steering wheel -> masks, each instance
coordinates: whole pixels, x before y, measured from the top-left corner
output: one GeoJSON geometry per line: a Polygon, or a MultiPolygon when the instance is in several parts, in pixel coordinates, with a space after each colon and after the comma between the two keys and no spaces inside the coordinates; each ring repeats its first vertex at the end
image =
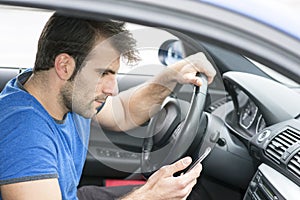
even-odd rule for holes
{"type": "Polygon", "coordinates": [[[174,162],[183,157],[192,145],[196,137],[200,136],[202,139],[205,132],[204,130],[200,130],[201,124],[201,120],[203,113],[206,97],[208,84],[207,82],[207,78],[204,74],[196,73],[201,78],[202,82],[201,87],[197,86],[194,86],[193,94],[187,114],[183,122],[180,118],[180,108],[179,104],[175,98],[167,98],[159,112],[150,119],[146,135],[147,136],[144,140],[141,159],[141,173],[147,178],[155,171],[163,166],[174,162]]]}

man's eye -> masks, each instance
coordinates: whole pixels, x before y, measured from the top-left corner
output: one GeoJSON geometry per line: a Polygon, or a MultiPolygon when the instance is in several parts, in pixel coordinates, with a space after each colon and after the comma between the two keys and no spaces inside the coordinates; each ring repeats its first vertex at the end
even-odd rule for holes
{"type": "Polygon", "coordinates": [[[112,74],[113,76],[115,73],[115,72],[111,70],[106,70],[102,71],[99,71],[99,75],[103,77],[104,76],[112,74]]]}
{"type": "Polygon", "coordinates": [[[105,76],[109,74],[109,72],[105,72],[101,73],[101,76],[105,76]]]}

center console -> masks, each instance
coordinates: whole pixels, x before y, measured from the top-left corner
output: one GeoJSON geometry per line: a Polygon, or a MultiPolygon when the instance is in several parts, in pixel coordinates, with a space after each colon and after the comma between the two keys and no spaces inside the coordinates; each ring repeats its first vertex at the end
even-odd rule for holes
{"type": "Polygon", "coordinates": [[[249,184],[247,191],[244,197],[244,200],[294,200],[299,199],[300,195],[300,187],[283,175],[274,169],[269,166],[265,164],[261,164],[258,169],[256,173],[249,184]]]}

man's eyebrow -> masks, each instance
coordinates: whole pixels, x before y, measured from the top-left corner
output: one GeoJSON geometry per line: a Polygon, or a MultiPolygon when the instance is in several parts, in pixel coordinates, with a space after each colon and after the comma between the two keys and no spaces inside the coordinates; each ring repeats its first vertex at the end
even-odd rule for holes
{"type": "Polygon", "coordinates": [[[106,69],[105,71],[104,69],[104,73],[109,73],[114,75],[115,73],[116,75],[116,72],[110,69],[106,69]]]}
{"type": "Polygon", "coordinates": [[[102,74],[103,73],[109,73],[114,75],[115,74],[117,73],[113,70],[109,69],[97,69],[97,72],[102,74]]]}

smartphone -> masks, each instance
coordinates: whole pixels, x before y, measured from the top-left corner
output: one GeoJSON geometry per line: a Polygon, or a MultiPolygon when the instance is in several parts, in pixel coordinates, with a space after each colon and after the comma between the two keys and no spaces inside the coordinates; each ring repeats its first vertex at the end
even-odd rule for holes
{"type": "Polygon", "coordinates": [[[199,158],[192,162],[192,164],[187,167],[184,171],[184,173],[186,173],[190,171],[192,169],[199,163],[203,161],[209,154],[211,151],[211,147],[207,147],[204,152],[199,158]]]}

